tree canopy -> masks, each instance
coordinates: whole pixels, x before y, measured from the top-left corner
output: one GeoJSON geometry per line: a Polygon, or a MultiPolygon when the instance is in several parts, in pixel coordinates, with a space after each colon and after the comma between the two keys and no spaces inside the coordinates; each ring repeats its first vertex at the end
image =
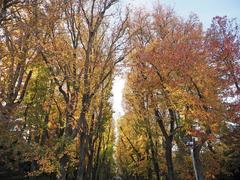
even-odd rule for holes
{"type": "Polygon", "coordinates": [[[52,0],[44,1],[0,0],[0,179],[39,179],[81,180],[136,179],[162,179],[173,180],[178,179],[191,180],[240,178],[240,149],[239,145],[240,111],[240,39],[239,26],[236,19],[230,19],[226,16],[213,17],[211,26],[205,30],[197,16],[193,14],[185,19],[177,16],[173,9],[156,4],[152,13],[141,10],[121,9],[118,0],[52,0]],[[114,79],[122,69],[125,74],[126,82],[123,95],[125,114],[115,124],[113,119],[112,92],[114,79]]]}

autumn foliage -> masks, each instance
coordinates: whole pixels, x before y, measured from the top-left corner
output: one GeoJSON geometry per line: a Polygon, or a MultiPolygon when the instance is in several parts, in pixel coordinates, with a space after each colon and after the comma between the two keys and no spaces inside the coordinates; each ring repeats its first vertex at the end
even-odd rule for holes
{"type": "Polygon", "coordinates": [[[219,16],[214,17],[209,28],[205,29],[195,13],[184,19],[177,16],[173,10],[157,4],[152,12],[146,12],[142,10],[120,10],[117,0],[54,0],[42,1],[0,0],[0,178],[7,179],[35,178],[69,180],[73,179],[84,180],[130,179],[166,179],[170,180],[181,179],[224,179],[228,177],[239,178],[240,137],[239,133],[240,85],[240,35],[237,20],[219,16]],[[124,101],[125,115],[120,117],[117,124],[113,121],[112,96],[113,81],[119,70],[123,70],[126,81],[124,92],[124,101]]]}

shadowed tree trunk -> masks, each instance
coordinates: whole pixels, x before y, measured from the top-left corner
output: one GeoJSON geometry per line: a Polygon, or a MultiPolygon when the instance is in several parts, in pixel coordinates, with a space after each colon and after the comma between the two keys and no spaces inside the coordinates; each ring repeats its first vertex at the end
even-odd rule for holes
{"type": "Polygon", "coordinates": [[[155,150],[153,141],[151,132],[150,131],[149,129],[148,132],[149,142],[151,154],[151,160],[153,164],[154,170],[156,174],[157,180],[160,180],[160,170],[157,158],[157,152],[155,150]]]}
{"type": "Polygon", "coordinates": [[[163,121],[163,118],[161,114],[158,109],[155,109],[155,114],[157,121],[157,122],[162,133],[164,137],[165,153],[165,157],[167,165],[167,179],[170,180],[174,180],[174,169],[172,157],[172,149],[174,136],[176,129],[174,128],[176,120],[176,113],[174,110],[170,109],[167,111],[169,111],[170,125],[170,129],[168,134],[167,131],[163,121]]]}
{"type": "Polygon", "coordinates": [[[167,164],[167,168],[168,172],[167,179],[170,180],[174,180],[174,170],[173,166],[172,153],[172,144],[173,138],[169,138],[165,140],[165,156],[167,164]]]}
{"type": "Polygon", "coordinates": [[[200,157],[200,153],[202,146],[201,144],[195,144],[193,148],[193,157],[194,159],[193,160],[195,165],[196,177],[197,175],[196,180],[204,180],[204,174],[202,164],[200,157]]]}

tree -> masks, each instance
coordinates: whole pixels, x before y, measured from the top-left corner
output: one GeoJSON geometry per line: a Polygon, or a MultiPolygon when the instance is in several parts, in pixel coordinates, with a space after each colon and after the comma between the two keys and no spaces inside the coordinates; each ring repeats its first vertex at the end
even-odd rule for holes
{"type": "MultiPolygon", "coordinates": [[[[218,96],[219,92],[219,82],[215,70],[208,65],[209,52],[205,49],[204,42],[204,37],[201,25],[193,14],[188,20],[184,21],[174,16],[172,10],[164,10],[160,6],[150,18],[152,22],[149,29],[151,33],[143,34],[143,37],[155,37],[148,39],[147,44],[142,43],[144,38],[135,40],[133,44],[136,48],[129,64],[131,69],[129,78],[132,82],[132,93],[149,94],[150,101],[149,101],[151,109],[148,110],[150,114],[155,115],[156,120],[162,133],[165,152],[165,156],[168,169],[168,179],[174,179],[174,173],[172,151],[176,134],[181,130],[185,130],[185,137],[189,134],[198,138],[198,142],[194,145],[193,150],[197,173],[199,179],[203,179],[203,171],[200,156],[200,152],[205,143],[211,139],[217,131],[217,126],[222,120],[221,115],[222,109],[221,102],[218,96]]],[[[140,19],[139,22],[145,22],[140,19]]],[[[141,28],[138,29],[142,33],[141,28]]]]}
{"type": "Polygon", "coordinates": [[[215,68],[218,74],[219,78],[222,82],[222,91],[221,95],[223,99],[229,108],[228,121],[230,121],[238,123],[239,118],[238,114],[239,110],[239,94],[240,90],[239,83],[239,74],[240,65],[239,61],[240,51],[240,39],[238,27],[239,27],[237,23],[234,19],[230,20],[225,16],[223,17],[217,16],[213,18],[211,26],[208,30],[206,36],[206,46],[210,49],[211,53],[210,63],[213,68],[215,68]]]}
{"type": "Polygon", "coordinates": [[[95,1],[74,1],[51,0],[49,1],[33,1],[29,2],[13,1],[1,1],[1,28],[4,35],[1,40],[1,86],[0,90],[1,96],[0,113],[2,119],[19,119],[23,125],[20,129],[26,134],[21,136],[28,143],[37,147],[36,156],[32,156],[31,162],[37,163],[31,174],[35,172],[39,174],[44,173],[50,174],[55,173],[59,179],[65,179],[75,172],[75,167],[79,166],[78,179],[111,177],[112,173],[105,174],[107,168],[111,169],[112,163],[113,128],[111,118],[111,110],[109,102],[114,74],[116,65],[122,61],[130,50],[125,45],[128,40],[127,34],[128,24],[128,14],[122,15],[114,6],[119,2],[115,0],[95,1]],[[99,167],[106,164],[105,168],[99,167]],[[15,18],[7,18],[11,15],[15,18]]]}

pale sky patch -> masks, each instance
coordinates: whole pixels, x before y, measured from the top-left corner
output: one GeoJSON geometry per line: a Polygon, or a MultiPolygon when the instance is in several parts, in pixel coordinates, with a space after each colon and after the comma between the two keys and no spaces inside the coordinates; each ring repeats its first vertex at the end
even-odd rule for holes
{"type": "Polygon", "coordinates": [[[114,80],[113,83],[113,87],[112,91],[113,95],[113,109],[114,113],[113,115],[113,119],[116,120],[120,117],[124,115],[124,111],[122,103],[123,103],[123,93],[125,81],[125,77],[124,79],[121,75],[117,75],[114,80]]]}

